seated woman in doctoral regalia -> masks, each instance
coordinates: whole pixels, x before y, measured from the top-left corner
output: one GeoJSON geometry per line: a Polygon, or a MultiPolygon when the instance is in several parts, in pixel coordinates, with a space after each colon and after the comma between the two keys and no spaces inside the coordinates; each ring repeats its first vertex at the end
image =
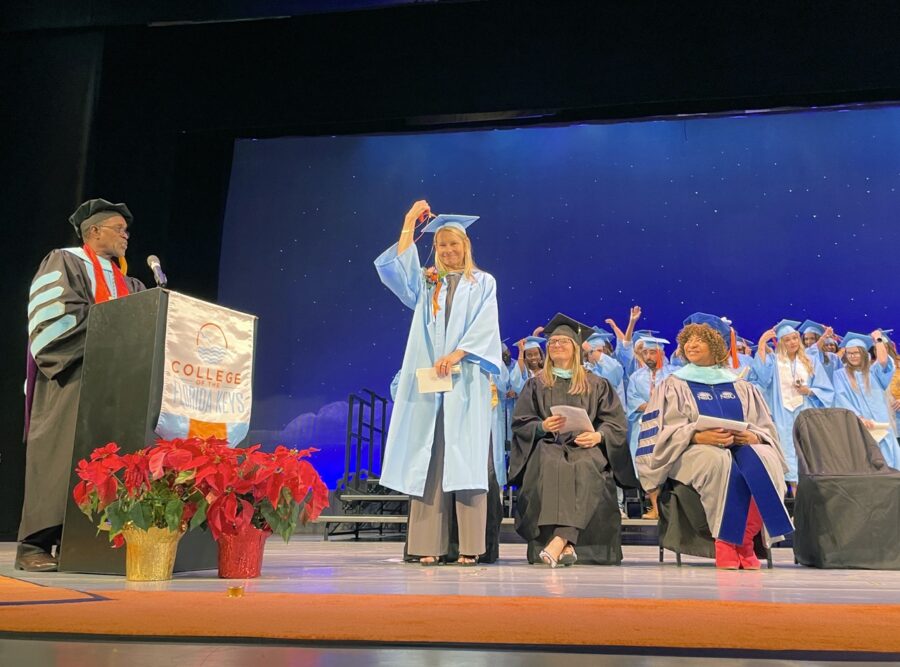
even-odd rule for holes
{"type": "Polygon", "coordinates": [[[664,380],[652,397],[643,416],[636,459],[640,480],[648,492],[655,491],[669,478],[693,487],[699,494],[711,533],[715,540],[716,566],[729,569],[758,569],[760,564],[754,553],[753,539],[762,529],[768,546],[794,530],[782,501],[785,490],[785,459],[779,444],[778,433],[759,390],[748,382],[737,378],[724,364],[727,357],[726,339],[730,333],[730,327],[718,317],[696,312],[685,320],[677,341],[688,363],[664,380]],[[700,430],[697,423],[701,416],[748,423],[745,430],[717,428],[700,430]]]}
{"type": "Polygon", "coordinates": [[[626,419],[619,397],[608,381],[584,370],[580,357],[581,344],[594,333],[593,329],[559,313],[545,328],[547,352],[544,368],[526,383],[517,402],[513,419],[513,438],[510,456],[509,483],[519,487],[515,520],[516,530],[528,543],[529,563],[543,562],[551,567],[576,563],[617,564],[621,562],[621,521],[616,498],[616,483],[632,488],[638,485],[626,437],[626,419]],[[584,409],[591,424],[590,430],[572,431],[565,417],[552,415],[551,407],[572,406],[584,409]]]}

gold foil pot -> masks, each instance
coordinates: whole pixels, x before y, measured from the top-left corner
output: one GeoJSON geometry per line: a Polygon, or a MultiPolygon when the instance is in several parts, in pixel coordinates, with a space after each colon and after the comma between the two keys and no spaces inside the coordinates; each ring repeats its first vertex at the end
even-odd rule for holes
{"type": "Polygon", "coordinates": [[[123,533],[126,543],[126,581],[158,581],[171,579],[173,572],[178,543],[185,531],[172,532],[163,528],[151,527],[145,531],[137,528],[130,524],[123,529],[123,533]]]}

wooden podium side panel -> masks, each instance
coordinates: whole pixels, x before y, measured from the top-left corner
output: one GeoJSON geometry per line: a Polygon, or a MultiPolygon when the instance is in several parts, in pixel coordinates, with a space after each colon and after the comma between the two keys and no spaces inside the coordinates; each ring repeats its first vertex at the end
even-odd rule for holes
{"type": "MultiPolygon", "coordinates": [[[[81,390],[76,427],[69,492],[60,553],[59,571],[105,574],[125,574],[125,550],[111,548],[106,532],[97,533],[97,529],[75,505],[71,492],[77,482],[74,470],[79,460],[87,457],[97,447],[114,441],[126,452],[133,452],[153,442],[160,407],[168,292],[157,288],[93,306],[89,314],[81,390]]],[[[194,532],[185,536],[179,546],[176,571],[216,568],[216,544],[206,533],[194,532]]]]}

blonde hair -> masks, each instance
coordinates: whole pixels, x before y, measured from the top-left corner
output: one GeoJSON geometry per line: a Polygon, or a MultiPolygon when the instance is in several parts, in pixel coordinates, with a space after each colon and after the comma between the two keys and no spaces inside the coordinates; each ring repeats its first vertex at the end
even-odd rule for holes
{"type": "MultiPolygon", "coordinates": [[[[573,339],[566,337],[566,339],[572,343],[574,349],[573,360],[572,375],[570,387],[567,393],[571,395],[578,395],[587,393],[588,389],[587,374],[581,362],[580,347],[573,339]]],[[[548,352],[545,356],[544,366],[541,372],[537,376],[545,387],[551,387],[555,384],[556,376],[552,373],[555,366],[549,353],[549,342],[548,345],[548,352]]]]}
{"type": "Polygon", "coordinates": [[[859,390],[854,373],[858,370],[862,373],[865,385],[865,390],[867,393],[870,389],[870,375],[869,371],[871,366],[871,359],[868,350],[860,346],[851,346],[861,351],[861,364],[857,367],[851,366],[847,359],[845,349],[845,355],[844,364],[847,371],[847,377],[852,388],[855,392],[859,390]]]}
{"type": "Polygon", "coordinates": [[[724,364],[728,357],[728,351],[723,337],[715,330],[707,324],[701,324],[695,323],[686,325],[682,329],[677,336],[678,348],[684,357],[684,349],[688,340],[696,336],[707,345],[714,359],[716,365],[720,365],[724,364]]]}
{"type": "Polygon", "coordinates": [[[444,273],[448,271],[439,257],[437,250],[438,237],[443,233],[451,234],[457,238],[463,245],[464,250],[462,271],[464,276],[470,280],[474,280],[474,271],[479,270],[474,261],[470,239],[463,231],[451,226],[443,226],[434,234],[433,247],[435,258],[435,265],[439,272],[444,273]]]}
{"type": "MultiPolygon", "coordinates": [[[[800,339],[800,345],[797,353],[797,357],[805,368],[811,377],[814,373],[814,366],[812,361],[805,352],[801,335],[800,339]]],[[[782,359],[787,359],[789,358],[783,342],[784,336],[778,339],[775,350],[778,357],[782,359]]]]}

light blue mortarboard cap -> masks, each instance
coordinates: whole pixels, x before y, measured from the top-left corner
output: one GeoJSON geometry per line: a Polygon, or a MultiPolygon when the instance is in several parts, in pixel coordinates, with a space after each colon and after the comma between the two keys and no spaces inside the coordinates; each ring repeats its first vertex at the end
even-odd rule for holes
{"type": "Polygon", "coordinates": [[[643,329],[641,330],[637,330],[633,332],[632,337],[633,341],[644,339],[650,337],[652,337],[656,334],[661,333],[657,330],[643,329]]]}
{"type": "Polygon", "coordinates": [[[842,345],[845,349],[849,347],[861,347],[867,350],[874,345],[874,341],[872,337],[867,335],[853,332],[848,332],[844,335],[842,345]]]}
{"type": "Polygon", "coordinates": [[[773,327],[777,338],[781,338],[792,333],[798,333],[797,327],[799,327],[801,323],[795,320],[783,319],[773,327]]]}
{"type": "Polygon", "coordinates": [[[645,347],[643,348],[653,350],[658,349],[662,349],[665,345],[670,344],[670,341],[666,339],[649,336],[641,339],[645,347]]]}
{"type": "Polygon", "coordinates": [[[604,333],[594,333],[588,338],[586,342],[594,349],[601,347],[609,343],[612,338],[612,334],[604,333]]]}
{"type": "Polygon", "coordinates": [[[465,232],[466,228],[480,218],[478,216],[451,214],[441,214],[432,219],[421,231],[435,233],[443,227],[448,226],[456,228],[460,231],[465,232]]]}
{"type": "Polygon", "coordinates": [[[819,323],[815,322],[811,320],[806,320],[801,324],[797,327],[797,331],[802,334],[806,333],[807,331],[811,331],[816,334],[820,336],[824,335],[825,331],[825,326],[819,323]]]}
{"type": "Polygon", "coordinates": [[[538,348],[539,350],[545,342],[544,338],[533,336],[529,336],[524,339],[525,341],[524,348],[525,350],[538,348]]]}

